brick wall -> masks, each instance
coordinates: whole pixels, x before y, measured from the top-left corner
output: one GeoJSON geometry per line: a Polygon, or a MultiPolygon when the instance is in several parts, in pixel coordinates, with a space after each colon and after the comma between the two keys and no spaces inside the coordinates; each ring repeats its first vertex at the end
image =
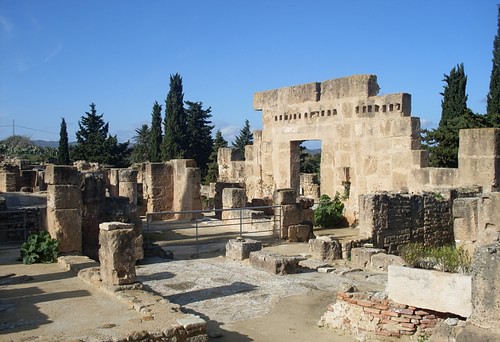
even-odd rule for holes
{"type": "Polygon", "coordinates": [[[449,314],[445,314],[429,310],[397,303],[387,299],[379,294],[367,293],[352,293],[338,292],[336,302],[329,305],[327,311],[322,317],[319,325],[342,330],[359,337],[368,336],[375,334],[381,336],[391,336],[398,337],[404,335],[429,336],[438,322],[450,317],[458,317],[449,314]]]}

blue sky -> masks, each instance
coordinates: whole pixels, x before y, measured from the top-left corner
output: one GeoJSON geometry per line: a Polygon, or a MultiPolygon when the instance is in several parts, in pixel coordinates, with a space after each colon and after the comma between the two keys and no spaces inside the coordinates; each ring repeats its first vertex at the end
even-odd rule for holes
{"type": "Polygon", "coordinates": [[[61,117],[66,118],[70,141],[74,140],[79,121],[93,101],[110,126],[110,133],[118,135],[120,142],[130,139],[141,124],[150,124],[153,101],[164,104],[169,85],[169,75],[178,72],[183,78],[185,100],[198,101],[212,108],[213,122],[230,142],[248,117],[253,130],[262,128],[261,115],[252,109],[252,97],[254,92],[357,74],[372,73],[377,75],[382,94],[404,92],[412,93],[412,114],[421,118],[423,127],[434,127],[440,119],[443,74],[459,63],[464,63],[467,79],[468,107],[484,114],[491,70],[493,40],[497,30],[497,0],[431,0],[271,1],[267,0],[237,1],[190,1],[0,0],[0,140],[10,136],[14,119],[16,134],[28,136],[33,139],[58,140],[61,117]]]}

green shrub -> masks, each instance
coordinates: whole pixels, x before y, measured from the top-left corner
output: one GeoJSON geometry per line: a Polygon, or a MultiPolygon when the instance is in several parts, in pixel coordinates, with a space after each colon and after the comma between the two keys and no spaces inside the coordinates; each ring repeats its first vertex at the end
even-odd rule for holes
{"type": "Polygon", "coordinates": [[[467,251],[460,247],[458,249],[453,246],[427,247],[420,243],[411,243],[401,248],[400,251],[401,256],[409,266],[427,269],[437,269],[444,272],[461,273],[466,273],[471,271],[471,258],[467,251]]]}
{"type": "Polygon", "coordinates": [[[25,243],[22,244],[21,249],[21,255],[24,264],[41,263],[49,263],[53,262],[57,259],[58,253],[58,241],[52,238],[48,232],[42,231],[43,232],[32,234],[30,235],[25,243]]]}
{"type": "Polygon", "coordinates": [[[337,191],[333,199],[333,200],[327,195],[321,195],[318,207],[314,210],[314,214],[315,224],[322,227],[332,227],[337,226],[344,222],[345,220],[343,215],[344,211],[344,205],[340,199],[340,195],[337,191]]]}

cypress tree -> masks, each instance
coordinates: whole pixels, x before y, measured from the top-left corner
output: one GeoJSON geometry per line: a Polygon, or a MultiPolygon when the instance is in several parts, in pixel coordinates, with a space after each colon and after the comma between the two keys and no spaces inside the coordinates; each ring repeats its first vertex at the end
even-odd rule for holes
{"type": "Polygon", "coordinates": [[[61,122],[60,129],[60,135],[58,151],[57,158],[58,156],[58,164],[61,165],[69,165],[70,163],[69,150],[69,146],[67,130],[67,126],[64,118],[63,117],[61,122]]]}
{"type": "Polygon", "coordinates": [[[466,88],[467,78],[465,74],[463,64],[461,64],[451,70],[449,75],[444,75],[443,81],[446,83],[444,87],[442,103],[442,113],[438,128],[430,131],[424,131],[424,141],[428,145],[424,146],[429,150],[429,161],[431,166],[436,167],[441,167],[454,168],[458,167],[459,130],[466,128],[481,127],[483,118],[479,115],[473,114],[471,110],[467,108],[467,101],[466,88]]]}
{"type": "Polygon", "coordinates": [[[186,108],[187,130],[187,146],[186,157],[189,158],[195,159],[198,167],[200,168],[202,179],[206,177],[210,154],[212,153],[213,141],[211,134],[213,128],[210,124],[211,112],[211,108],[203,109],[201,102],[196,102],[186,101],[187,109],[186,108]]]}
{"type": "Polygon", "coordinates": [[[209,158],[208,171],[205,180],[206,183],[217,182],[219,174],[218,169],[218,163],[217,158],[219,148],[223,148],[228,147],[228,142],[224,139],[220,130],[219,129],[216,133],[213,145],[212,151],[209,158]]]}
{"type": "Polygon", "coordinates": [[[246,119],[243,127],[233,143],[233,147],[234,147],[240,150],[243,156],[244,156],[245,148],[246,145],[252,145],[253,143],[253,134],[250,129],[250,125],[248,119],[246,119]]]}
{"type": "Polygon", "coordinates": [[[493,63],[490,80],[489,92],[487,98],[487,119],[489,127],[500,127],[500,5],[498,5],[497,28],[497,33],[494,40],[493,49],[493,57],[492,61],[493,63]]]}
{"type": "Polygon", "coordinates": [[[164,122],[164,137],[161,148],[162,152],[162,160],[166,161],[179,158],[184,158],[187,147],[186,138],[186,119],[184,109],[182,77],[177,73],[170,76],[170,89],[166,99],[165,115],[164,122]]]}
{"type": "Polygon", "coordinates": [[[161,113],[162,107],[155,100],[152,111],[152,117],[150,133],[149,150],[150,162],[160,162],[162,158],[161,156],[162,134],[162,126],[161,128],[162,122],[161,113]]]}

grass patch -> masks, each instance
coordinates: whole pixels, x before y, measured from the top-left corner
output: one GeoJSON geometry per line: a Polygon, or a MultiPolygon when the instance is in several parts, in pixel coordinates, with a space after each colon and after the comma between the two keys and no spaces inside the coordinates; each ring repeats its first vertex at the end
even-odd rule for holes
{"type": "Polygon", "coordinates": [[[459,273],[467,273],[471,271],[471,265],[472,261],[468,252],[461,247],[457,248],[453,246],[427,247],[420,243],[412,243],[402,247],[400,251],[401,256],[409,266],[426,269],[436,269],[444,272],[459,273]]]}

